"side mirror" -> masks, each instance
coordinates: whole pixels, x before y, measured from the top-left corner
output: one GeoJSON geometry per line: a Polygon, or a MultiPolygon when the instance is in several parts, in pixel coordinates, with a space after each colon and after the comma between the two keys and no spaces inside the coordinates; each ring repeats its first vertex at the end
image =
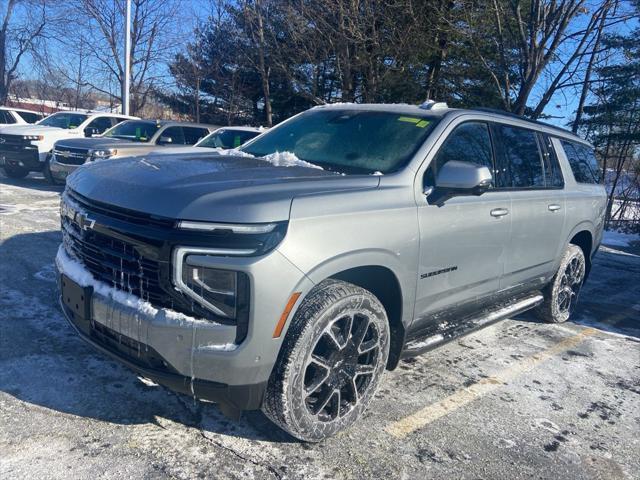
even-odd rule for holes
{"type": "Polygon", "coordinates": [[[99,135],[100,133],[97,128],[92,127],[88,127],[84,129],[84,133],[85,137],[91,137],[99,135]]]}
{"type": "Polygon", "coordinates": [[[483,194],[490,188],[492,181],[492,176],[490,170],[485,166],[479,166],[471,163],[459,161],[449,161],[443,165],[437,175],[435,188],[432,188],[430,192],[425,191],[425,195],[427,195],[429,202],[440,206],[447,200],[456,196],[478,196],[483,194]]]}
{"type": "Polygon", "coordinates": [[[158,144],[163,145],[168,144],[172,144],[173,142],[173,141],[172,137],[168,136],[161,136],[158,141],[158,144]]]}

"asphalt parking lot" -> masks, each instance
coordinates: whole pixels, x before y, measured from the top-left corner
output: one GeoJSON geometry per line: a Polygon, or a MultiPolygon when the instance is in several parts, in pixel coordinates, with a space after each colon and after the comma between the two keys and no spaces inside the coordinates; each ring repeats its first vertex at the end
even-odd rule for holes
{"type": "Polygon", "coordinates": [[[363,419],[347,432],[319,444],[302,444],[274,427],[260,412],[247,412],[238,423],[225,419],[214,404],[202,403],[140,380],[129,370],[93,351],[68,327],[57,306],[53,260],[60,240],[58,211],[60,188],[48,186],[41,177],[33,176],[17,182],[0,176],[0,478],[404,478],[408,479],[439,478],[639,478],[640,454],[640,246],[603,248],[597,258],[574,322],[561,325],[541,324],[528,314],[508,320],[403,364],[394,372],[387,372],[377,396],[363,419]]]}

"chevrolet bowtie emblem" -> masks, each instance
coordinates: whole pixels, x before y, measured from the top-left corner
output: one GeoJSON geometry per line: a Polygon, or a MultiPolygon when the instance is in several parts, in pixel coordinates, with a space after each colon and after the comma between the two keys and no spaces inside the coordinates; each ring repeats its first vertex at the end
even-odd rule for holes
{"type": "Polygon", "coordinates": [[[94,228],[96,222],[87,215],[83,213],[78,212],[75,216],[75,221],[82,230],[86,231],[94,228]]]}

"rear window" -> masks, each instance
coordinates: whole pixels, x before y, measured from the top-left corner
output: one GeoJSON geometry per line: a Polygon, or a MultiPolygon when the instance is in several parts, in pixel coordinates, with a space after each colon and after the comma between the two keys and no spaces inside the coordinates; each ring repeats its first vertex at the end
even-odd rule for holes
{"type": "Polygon", "coordinates": [[[27,112],[23,112],[21,111],[17,113],[28,123],[32,123],[31,124],[35,123],[43,118],[42,115],[40,115],[35,113],[27,112]]]}
{"type": "Polygon", "coordinates": [[[601,183],[601,173],[593,149],[584,145],[564,140],[560,140],[573,173],[575,180],[579,183],[596,184],[601,183]]]}

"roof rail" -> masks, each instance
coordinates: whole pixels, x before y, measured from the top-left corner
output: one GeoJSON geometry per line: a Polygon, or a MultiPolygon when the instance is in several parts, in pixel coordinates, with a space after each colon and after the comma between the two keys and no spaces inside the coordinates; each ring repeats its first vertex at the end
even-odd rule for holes
{"type": "Polygon", "coordinates": [[[470,110],[482,112],[487,113],[491,113],[518,119],[524,121],[546,127],[561,131],[564,133],[568,133],[574,136],[578,136],[567,129],[561,127],[537,120],[528,118],[514,113],[503,110],[491,108],[483,107],[479,107],[470,109],[470,110]]]}

